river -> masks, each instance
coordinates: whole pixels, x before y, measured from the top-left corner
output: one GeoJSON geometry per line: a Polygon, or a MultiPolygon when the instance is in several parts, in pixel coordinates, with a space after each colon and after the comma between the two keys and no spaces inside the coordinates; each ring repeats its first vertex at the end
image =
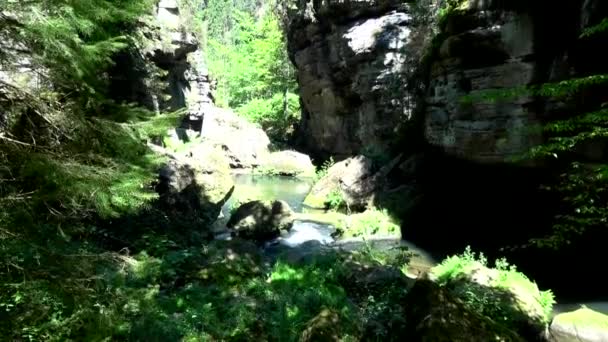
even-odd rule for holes
{"type": "MultiPolygon", "coordinates": [[[[437,261],[428,252],[409,242],[393,237],[377,237],[364,241],[358,238],[341,240],[336,240],[331,236],[336,229],[330,225],[313,220],[296,220],[290,233],[286,236],[270,242],[265,246],[270,253],[292,249],[304,254],[308,248],[312,252],[320,246],[343,249],[348,251],[369,247],[382,250],[387,250],[399,246],[406,246],[413,254],[408,271],[413,276],[432,267],[437,261]]],[[[313,179],[301,179],[279,176],[270,176],[243,174],[234,174],[235,188],[233,195],[222,208],[225,223],[230,214],[231,209],[237,201],[241,201],[247,198],[252,198],[268,200],[282,200],[288,203],[296,213],[316,213],[315,217],[324,214],[320,211],[307,208],[302,204],[313,183],[313,179]]],[[[580,302],[560,303],[554,306],[554,314],[574,310],[583,305],[602,313],[608,314],[608,302],[600,301],[596,302],[580,302]]]]}

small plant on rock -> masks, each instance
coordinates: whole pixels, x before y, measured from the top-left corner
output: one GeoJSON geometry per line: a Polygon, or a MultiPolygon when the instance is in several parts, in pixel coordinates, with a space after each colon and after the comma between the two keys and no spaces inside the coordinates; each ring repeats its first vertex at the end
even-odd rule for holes
{"type": "Polygon", "coordinates": [[[508,263],[504,258],[496,260],[494,267],[489,267],[488,260],[482,253],[476,254],[468,246],[462,254],[453,256],[446,259],[432,270],[432,275],[439,285],[446,286],[454,295],[462,300],[470,308],[515,331],[528,331],[529,327],[540,330],[549,322],[554,302],[554,297],[551,291],[540,291],[534,282],[517,270],[516,266],[508,263]]]}
{"type": "Polygon", "coordinates": [[[347,203],[342,192],[338,189],[336,189],[329,193],[327,197],[326,202],[327,209],[332,210],[337,210],[346,206],[348,204],[347,203]]]}
{"type": "Polygon", "coordinates": [[[315,182],[319,181],[321,179],[327,175],[330,168],[335,165],[335,162],[332,156],[329,159],[322,163],[322,164],[316,172],[315,174],[314,181],[315,182]]]}

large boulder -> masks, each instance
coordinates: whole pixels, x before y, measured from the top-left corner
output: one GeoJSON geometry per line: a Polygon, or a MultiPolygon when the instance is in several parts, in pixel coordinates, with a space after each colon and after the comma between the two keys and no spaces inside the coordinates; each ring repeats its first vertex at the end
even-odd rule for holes
{"type": "Polygon", "coordinates": [[[573,342],[577,341],[584,342],[595,342],[608,341],[608,316],[584,307],[572,312],[562,313],[554,317],[549,330],[549,339],[553,342],[573,342]]]}
{"type": "Polygon", "coordinates": [[[268,155],[262,167],[272,173],[286,176],[303,177],[314,177],[316,169],[309,156],[295,151],[281,151],[279,152],[274,152],[268,155]]]}
{"type": "Polygon", "coordinates": [[[294,213],[286,202],[282,201],[267,202],[259,201],[253,201],[241,205],[231,216],[227,224],[227,227],[235,230],[236,235],[241,238],[250,239],[261,242],[276,238],[290,230],[293,224],[294,217],[294,213]]]}
{"type": "Polygon", "coordinates": [[[404,48],[410,32],[408,25],[411,18],[402,0],[371,1],[323,1],[303,0],[297,2],[297,9],[291,13],[288,41],[289,54],[298,70],[298,80],[303,112],[300,128],[300,136],[303,147],[315,154],[324,157],[330,155],[345,157],[361,153],[364,148],[375,148],[386,151],[401,123],[407,121],[411,113],[411,97],[407,90],[407,78],[404,71],[407,52],[404,48]]]}
{"type": "Polygon", "coordinates": [[[339,313],[335,311],[327,309],[323,309],[320,313],[309,321],[306,325],[306,327],[302,333],[299,340],[301,342],[336,342],[341,341],[342,331],[340,322],[341,321],[339,313]]]}
{"type": "Polygon", "coordinates": [[[470,309],[454,296],[446,289],[427,279],[422,278],[415,283],[402,304],[405,309],[408,326],[408,336],[403,340],[411,340],[425,342],[472,342],[505,341],[513,342],[526,340],[520,336],[496,322],[470,309]]]}
{"type": "Polygon", "coordinates": [[[465,302],[472,309],[490,317],[529,340],[535,341],[540,339],[545,333],[549,323],[553,300],[552,295],[548,292],[540,291],[536,284],[531,281],[524,275],[512,269],[502,268],[489,268],[481,261],[474,260],[465,255],[448,258],[432,270],[431,277],[448,290],[451,294],[465,302]]]}
{"type": "Polygon", "coordinates": [[[373,161],[365,156],[356,156],[337,163],[329,168],[326,175],[319,180],[313,187],[305,199],[304,205],[314,208],[325,208],[331,195],[335,193],[343,194],[343,190],[347,185],[356,183],[361,180],[371,177],[373,173],[373,161]]]}
{"type": "Polygon", "coordinates": [[[168,162],[161,168],[156,189],[160,196],[160,203],[171,212],[187,215],[197,215],[209,222],[215,221],[220,214],[221,208],[230,196],[234,188],[233,181],[227,161],[221,152],[207,146],[198,146],[198,148],[187,155],[176,156],[164,151],[169,157],[168,162]]]}
{"type": "Polygon", "coordinates": [[[335,164],[327,170],[327,174],[323,177],[315,184],[306,198],[304,204],[313,208],[326,208],[331,197],[338,196],[342,197],[344,204],[349,206],[352,210],[363,210],[371,205],[374,200],[376,194],[384,188],[387,174],[396,167],[401,158],[401,155],[395,158],[380,168],[376,169],[372,160],[364,156],[356,156],[335,164]]]}
{"type": "Polygon", "coordinates": [[[260,166],[269,153],[270,140],[264,131],[233,112],[229,110],[218,108],[210,105],[205,112],[204,115],[201,133],[202,137],[206,143],[223,150],[229,160],[231,168],[251,168],[260,166]]]}

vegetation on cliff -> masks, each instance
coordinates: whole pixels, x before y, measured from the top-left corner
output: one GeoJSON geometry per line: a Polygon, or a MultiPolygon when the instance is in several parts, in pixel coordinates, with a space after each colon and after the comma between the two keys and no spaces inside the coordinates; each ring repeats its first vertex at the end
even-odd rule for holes
{"type": "MultiPolygon", "coordinates": [[[[195,341],[224,340],[313,341],[325,340],[467,340],[473,333],[482,338],[519,341],[528,338],[528,327],[543,329],[548,321],[554,298],[504,261],[498,261],[494,268],[468,250],[462,255],[449,258],[433,270],[434,282],[422,279],[415,283],[405,275],[411,256],[407,250],[344,252],[320,248],[315,255],[265,255],[259,245],[236,238],[230,241],[208,241],[206,227],[195,226],[176,213],[157,207],[155,185],[162,158],[152,152],[146,143],[163,137],[168,127],[176,124],[177,114],[158,114],[133,104],[117,103],[109,97],[113,57],[126,50],[135,53],[142,37],[136,29],[147,25],[155,1],[130,0],[114,1],[26,1],[0,0],[0,223],[0,336],[9,340],[50,341],[78,340],[195,341]]],[[[193,0],[184,0],[193,10],[187,18],[206,48],[210,68],[220,82],[219,100],[274,133],[276,140],[284,140],[299,113],[293,78],[273,2],[245,1],[206,0],[206,7],[193,0]]],[[[574,216],[560,217],[576,228],[605,224],[605,166],[599,166],[586,173],[566,173],[563,191],[574,216]]],[[[606,113],[602,110],[547,127],[556,138],[532,152],[536,155],[569,155],[580,142],[606,137],[606,113]]],[[[399,229],[387,211],[372,209],[343,219],[347,236],[394,235],[399,229]]],[[[214,191],[214,185],[212,156],[204,157],[198,168],[181,169],[199,187],[214,191]]],[[[341,192],[331,192],[326,199],[330,207],[341,208],[346,204],[341,192]]],[[[180,210],[201,206],[196,196],[180,203],[180,210]]],[[[225,189],[208,199],[219,212],[225,189]]],[[[190,184],[176,184],[175,198],[191,190],[190,184]]],[[[575,81],[558,85],[556,92],[576,88],[575,81]]],[[[320,169],[318,178],[327,174],[332,162],[320,169]]],[[[172,150],[184,153],[185,146],[173,145],[172,150]]],[[[575,170],[587,169],[578,163],[575,170]]],[[[222,177],[228,178],[227,166],[222,177]]]]}
{"type": "MultiPolygon", "coordinates": [[[[608,165],[603,151],[608,137],[608,112],[605,92],[608,85],[608,69],[601,65],[596,65],[582,76],[559,81],[504,90],[481,91],[465,97],[464,102],[481,100],[500,101],[508,101],[523,95],[540,98],[545,101],[571,103],[579,107],[568,107],[567,112],[555,117],[536,127],[530,127],[542,136],[545,142],[534,147],[522,156],[518,156],[515,161],[535,161],[550,165],[556,175],[555,179],[544,184],[543,188],[561,198],[561,205],[554,221],[553,230],[545,236],[533,239],[531,244],[536,246],[557,249],[574,241],[586,234],[596,234],[598,229],[604,229],[608,223],[608,165]]],[[[583,48],[593,40],[599,41],[608,37],[608,29],[605,19],[598,24],[584,30],[580,36],[578,44],[583,48]]]]}
{"type": "Polygon", "coordinates": [[[200,9],[198,15],[204,23],[204,34],[201,38],[203,50],[206,56],[206,62],[212,76],[217,82],[216,98],[218,105],[231,108],[252,122],[259,124],[275,142],[286,142],[293,132],[293,126],[298,122],[300,115],[299,99],[296,93],[295,69],[288,58],[284,34],[280,26],[280,20],[274,0],[256,1],[247,0],[241,1],[210,0],[200,9]]]}

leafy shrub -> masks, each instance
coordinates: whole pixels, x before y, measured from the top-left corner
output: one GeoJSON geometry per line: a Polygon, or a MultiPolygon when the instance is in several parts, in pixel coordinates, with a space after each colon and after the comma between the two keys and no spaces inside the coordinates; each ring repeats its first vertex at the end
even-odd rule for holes
{"type": "Polygon", "coordinates": [[[325,201],[326,208],[330,210],[337,210],[346,206],[346,200],[341,190],[337,189],[335,189],[329,193],[325,201]]]}
{"type": "Polygon", "coordinates": [[[196,137],[192,138],[188,141],[184,141],[173,136],[168,136],[163,139],[163,143],[166,149],[172,152],[180,154],[185,152],[191,149],[192,147],[202,143],[203,139],[202,137],[196,137]]]}
{"type": "Polygon", "coordinates": [[[267,273],[262,272],[261,260],[253,253],[243,252],[242,246],[214,244],[205,249],[193,249],[173,252],[160,260],[142,256],[138,257],[139,263],[132,272],[131,284],[139,284],[136,291],[140,296],[133,298],[122,319],[130,326],[126,337],[137,340],[209,340],[230,340],[235,339],[297,341],[307,322],[325,308],[330,308],[339,313],[345,334],[356,334],[356,312],[337,281],[335,269],[331,268],[330,263],[293,266],[278,261],[267,273]],[[143,289],[152,289],[160,285],[166,288],[170,279],[184,279],[187,285],[178,287],[168,292],[152,292],[143,289]]]}
{"type": "Polygon", "coordinates": [[[300,111],[299,96],[293,93],[289,92],[285,94],[275,94],[270,98],[257,98],[245,103],[236,109],[237,113],[249,120],[249,121],[257,124],[268,133],[269,137],[275,141],[286,141],[286,137],[293,133],[293,127],[300,119],[300,111]]]}
{"type": "Polygon", "coordinates": [[[284,142],[289,140],[294,124],[300,119],[300,106],[294,68],[288,58],[286,44],[277,15],[270,6],[263,6],[263,11],[258,11],[256,5],[237,2],[232,3],[221,0],[210,0],[207,5],[203,16],[209,25],[209,32],[213,34],[203,49],[206,53],[210,72],[218,80],[217,103],[222,106],[235,108],[237,113],[262,127],[273,141],[284,142]]]}
{"type": "Polygon", "coordinates": [[[328,160],[324,161],[320,167],[318,169],[315,174],[314,181],[315,183],[327,175],[330,168],[335,165],[335,162],[332,156],[328,160]]]}

